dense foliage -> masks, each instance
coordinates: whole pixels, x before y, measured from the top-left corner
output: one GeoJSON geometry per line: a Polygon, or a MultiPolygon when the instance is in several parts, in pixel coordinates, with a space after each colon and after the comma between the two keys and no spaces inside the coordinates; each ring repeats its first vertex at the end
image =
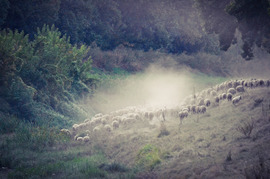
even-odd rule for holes
{"type": "Polygon", "coordinates": [[[269,0],[233,0],[235,1],[227,0],[220,1],[218,0],[196,0],[196,5],[200,11],[202,16],[204,20],[204,26],[206,31],[210,33],[216,32],[215,33],[219,34],[221,48],[225,50],[229,48],[231,44],[237,42],[234,38],[235,29],[238,28],[242,34],[243,42],[243,50],[242,57],[248,60],[252,59],[254,57],[253,50],[255,44],[260,47],[265,48],[269,53],[270,49],[270,27],[270,14],[269,12],[270,4],[269,0]]]}
{"type": "Polygon", "coordinates": [[[43,28],[38,30],[34,37],[33,41],[29,41],[28,35],[26,35],[22,32],[7,30],[2,30],[0,33],[0,84],[0,97],[3,102],[1,109],[2,112],[7,112],[18,115],[25,119],[33,122],[48,121],[66,123],[73,117],[81,118],[85,117],[85,113],[74,104],[74,99],[78,99],[84,95],[91,93],[96,79],[91,76],[90,71],[92,62],[88,54],[89,48],[82,45],[79,47],[75,45],[71,45],[68,37],[62,35],[56,27],[43,26],[43,28]]]}

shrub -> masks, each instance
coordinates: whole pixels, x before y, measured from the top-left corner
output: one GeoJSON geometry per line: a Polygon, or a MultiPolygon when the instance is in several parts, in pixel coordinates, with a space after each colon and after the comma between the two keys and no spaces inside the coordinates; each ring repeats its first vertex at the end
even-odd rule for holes
{"type": "Polygon", "coordinates": [[[236,129],[237,131],[244,135],[244,136],[249,138],[251,134],[253,129],[254,129],[254,123],[255,125],[254,121],[250,120],[251,121],[243,122],[243,124],[238,126],[236,129]]]}
{"type": "Polygon", "coordinates": [[[137,155],[136,162],[138,167],[140,168],[144,168],[148,170],[152,170],[154,167],[160,163],[161,163],[160,155],[160,151],[157,147],[150,145],[152,144],[147,144],[149,145],[145,145],[142,149],[140,149],[137,155]]]}

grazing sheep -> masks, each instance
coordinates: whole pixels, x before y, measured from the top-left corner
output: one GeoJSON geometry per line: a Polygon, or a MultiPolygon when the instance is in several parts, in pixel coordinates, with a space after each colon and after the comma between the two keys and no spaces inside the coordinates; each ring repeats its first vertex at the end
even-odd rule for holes
{"type": "Polygon", "coordinates": [[[233,84],[233,88],[235,88],[240,85],[240,82],[238,81],[234,81],[233,84]]]}
{"type": "Polygon", "coordinates": [[[153,120],[154,116],[154,113],[153,112],[149,112],[149,119],[150,121],[153,120]]]}
{"type": "Polygon", "coordinates": [[[205,113],[206,111],[206,106],[202,105],[204,106],[200,106],[200,113],[205,113]]]}
{"type": "Polygon", "coordinates": [[[204,100],[205,99],[200,98],[202,99],[197,100],[199,101],[198,104],[199,106],[204,105],[205,105],[204,100]]]}
{"type": "Polygon", "coordinates": [[[222,93],[222,98],[225,100],[227,98],[227,94],[226,93],[222,93]]]}
{"type": "Polygon", "coordinates": [[[104,126],[104,127],[107,132],[111,132],[112,130],[111,126],[107,124],[107,125],[104,126]]]}
{"type": "Polygon", "coordinates": [[[144,117],[147,118],[149,117],[149,115],[147,111],[145,112],[144,113],[144,117]]]}
{"type": "Polygon", "coordinates": [[[71,136],[71,132],[67,129],[61,129],[61,132],[69,136],[71,136]]]}
{"type": "Polygon", "coordinates": [[[234,96],[230,93],[227,93],[227,100],[230,101],[232,100],[232,96],[234,96]]]}
{"type": "Polygon", "coordinates": [[[83,140],[85,143],[90,141],[90,137],[89,136],[85,136],[84,138],[83,136],[83,140]]]}
{"type": "Polygon", "coordinates": [[[208,99],[204,99],[206,100],[204,102],[207,107],[209,107],[211,103],[212,102],[208,99]]]}
{"type": "Polygon", "coordinates": [[[245,91],[243,86],[237,86],[236,89],[237,92],[244,92],[245,91]]]}
{"type": "Polygon", "coordinates": [[[216,96],[217,94],[218,93],[214,90],[212,90],[210,94],[212,95],[210,96],[216,96]]]}
{"type": "Polygon", "coordinates": [[[221,100],[223,99],[223,95],[221,93],[219,96],[220,101],[221,100]]]}
{"type": "Polygon", "coordinates": [[[191,106],[191,112],[195,114],[196,112],[196,106],[192,105],[194,106],[191,106]]]}
{"type": "Polygon", "coordinates": [[[104,126],[107,122],[107,119],[106,118],[102,118],[101,121],[101,122],[104,126]]]}
{"type": "Polygon", "coordinates": [[[219,103],[219,97],[217,95],[215,98],[215,102],[218,103],[219,103]]]}
{"type": "Polygon", "coordinates": [[[93,130],[94,133],[96,133],[100,131],[100,127],[98,126],[96,126],[93,130]]]}
{"type": "Polygon", "coordinates": [[[226,86],[228,87],[226,88],[232,88],[233,86],[232,81],[228,81],[226,86]]]}
{"type": "Polygon", "coordinates": [[[259,80],[259,86],[264,86],[265,85],[264,80],[259,80]]]}
{"type": "Polygon", "coordinates": [[[207,88],[207,94],[210,95],[212,90],[210,87],[208,90],[207,88]]]}
{"type": "Polygon", "coordinates": [[[78,137],[76,140],[80,142],[84,141],[83,140],[83,137],[78,137]]]}
{"type": "Polygon", "coordinates": [[[232,102],[234,105],[238,103],[242,98],[241,96],[237,96],[233,98],[232,101],[232,102]]]}
{"type": "Polygon", "coordinates": [[[102,113],[99,113],[94,116],[95,118],[99,118],[103,116],[102,113]]]}
{"type": "Polygon", "coordinates": [[[229,88],[227,91],[227,93],[231,93],[232,95],[236,94],[236,90],[233,88],[229,88]]]}
{"type": "Polygon", "coordinates": [[[185,111],[182,111],[178,113],[180,120],[180,124],[182,124],[183,119],[187,117],[188,117],[188,111],[184,110],[185,111]]]}
{"type": "Polygon", "coordinates": [[[119,128],[119,122],[118,121],[114,121],[113,120],[112,125],[114,129],[119,128]]]}
{"type": "Polygon", "coordinates": [[[265,80],[265,84],[268,88],[270,85],[270,80],[265,80]]]}
{"type": "Polygon", "coordinates": [[[201,110],[200,106],[196,106],[196,112],[197,114],[201,112],[201,110]]]}

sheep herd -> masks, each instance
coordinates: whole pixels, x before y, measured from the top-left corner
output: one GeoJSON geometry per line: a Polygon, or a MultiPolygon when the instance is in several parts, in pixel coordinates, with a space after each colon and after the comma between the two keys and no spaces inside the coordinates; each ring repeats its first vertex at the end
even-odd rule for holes
{"type": "Polygon", "coordinates": [[[181,100],[180,101],[179,105],[171,107],[138,106],[127,107],[107,114],[97,114],[90,119],[86,119],[83,123],[73,125],[72,130],[64,129],[60,131],[70,136],[74,136],[74,140],[86,143],[91,141],[90,135],[91,136],[102,134],[107,134],[109,135],[120,128],[121,126],[124,127],[136,122],[150,122],[156,119],[161,121],[165,121],[169,119],[180,119],[180,125],[182,125],[184,119],[188,118],[189,115],[197,114],[197,115],[205,113],[207,110],[207,108],[217,106],[223,101],[227,101],[235,105],[241,101],[242,95],[247,89],[251,89],[259,87],[270,87],[270,80],[256,79],[250,79],[246,80],[242,79],[243,80],[233,80],[227,81],[213,87],[211,87],[200,92],[189,96],[181,100]]]}

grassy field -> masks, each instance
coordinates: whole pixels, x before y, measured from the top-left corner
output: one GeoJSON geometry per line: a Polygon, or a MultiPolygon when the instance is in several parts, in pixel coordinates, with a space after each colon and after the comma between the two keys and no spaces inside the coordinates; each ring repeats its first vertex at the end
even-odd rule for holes
{"type": "MultiPolygon", "coordinates": [[[[73,140],[74,135],[70,137],[50,127],[36,127],[32,125],[20,124],[15,117],[10,117],[14,122],[8,125],[16,128],[0,136],[0,150],[0,178],[257,178],[270,177],[270,111],[269,107],[270,101],[270,89],[266,87],[259,87],[254,89],[247,89],[242,95],[242,99],[237,105],[233,105],[231,101],[222,100],[217,104],[212,104],[204,114],[190,114],[180,127],[178,117],[166,117],[166,122],[161,122],[160,118],[155,118],[150,121],[146,119],[132,120],[125,123],[121,123],[119,127],[111,131],[101,131],[96,134],[90,134],[90,142],[85,143],[73,140]],[[250,126],[250,135],[248,132],[250,126]]],[[[202,82],[213,85],[226,80],[223,78],[216,79],[209,77],[202,82]]]]}

